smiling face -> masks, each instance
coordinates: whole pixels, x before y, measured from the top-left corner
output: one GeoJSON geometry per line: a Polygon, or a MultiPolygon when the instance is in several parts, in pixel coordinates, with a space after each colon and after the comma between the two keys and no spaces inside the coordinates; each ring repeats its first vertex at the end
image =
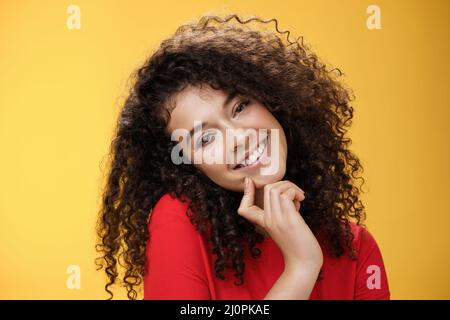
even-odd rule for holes
{"type": "Polygon", "coordinates": [[[284,177],[286,169],[287,145],[284,131],[280,124],[267,108],[258,101],[250,97],[237,94],[229,94],[221,90],[216,90],[208,86],[199,87],[190,85],[173,97],[174,106],[167,128],[168,132],[172,134],[175,130],[184,132],[182,145],[191,149],[185,155],[194,165],[219,186],[232,191],[244,191],[244,177],[251,177],[257,189],[267,184],[279,181],[284,177]]]}

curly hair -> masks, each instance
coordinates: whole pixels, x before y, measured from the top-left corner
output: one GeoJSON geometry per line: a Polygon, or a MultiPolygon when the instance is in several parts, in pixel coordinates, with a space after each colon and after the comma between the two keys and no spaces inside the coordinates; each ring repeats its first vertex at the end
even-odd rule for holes
{"type": "Polygon", "coordinates": [[[236,213],[243,193],[227,190],[217,185],[191,164],[175,165],[171,160],[171,152],[176,142],[172,141],[166,129],[173,103],[173,97],[188,85],[206,85],[228,92],[233,91],[253,97],[263,103],[279,122],[285,131],[289,151],[285,179],[299,185],[305,191],[306,199],[302,202],[301,215],[330,256],[338,257],[347,252],[351,260],[356,258],[350,226],[351,219],[364,227],[365,211],[359,197],[360,189],[356,184],[363,169],[358,158],[349,149],[352,140],[345,136],[353,118],[352,93],[337,79],[344,74],[337,68],[330,70],[303,42],[302,36],[292,42],[289,31],[279,31],[277,19],[264,20],[256,16],[244,19],[235,14],[225,15],[205,14],[195,22],[189,22],[179,27],[173,36],[161,42],[160,46],[132,75],[132,85],[119,115],[109,153],[110,163],[96,230],[98,239],[96,250],[102,255],[95,259],[99,270],[104,268],[108,279],[105,289],[113,299],[111,287],[118,279],[122,281],[129,299],[136,299],[148,267],[145,248],[149,236],[147,226],[152,209],[159,199],[167,192],[183,201],[187,197],[192,214],[188,216],[196,227],[213,246],[215,276],[224,280],[224,268],[233,268],[237,286],[244,282],[244,251],[246,246],[254,259],[262,252],[255,246],[263,241],[263,236],[255,230],[255,225],[236,213]],[[118,262],[125,270],[122,280],[117,270],[118,262]],[[261,27],[268,26],[275,22],[275,31],[261,27]]]}

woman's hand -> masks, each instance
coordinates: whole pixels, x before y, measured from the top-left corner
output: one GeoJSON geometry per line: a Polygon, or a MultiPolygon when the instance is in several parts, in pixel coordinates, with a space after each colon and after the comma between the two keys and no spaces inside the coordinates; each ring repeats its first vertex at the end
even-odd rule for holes
{"type": "Polygon", "coordinates": [[[255,187],[251,178],[246,178],[244,193],[240,206],[238,209],[238,214],[244,217],[267,232],[276,243],[282,252],[285,264],[285,271],[294,273],[300,270],[300,272],[307,272],[318,273],[323,263],[323,257],[321,248],[317,240],[299,212],[300,206],[300,202],[305,199],[304,192],[292,182],[285,180],[264,186],[264,210],[254,205],[255,187]]]}

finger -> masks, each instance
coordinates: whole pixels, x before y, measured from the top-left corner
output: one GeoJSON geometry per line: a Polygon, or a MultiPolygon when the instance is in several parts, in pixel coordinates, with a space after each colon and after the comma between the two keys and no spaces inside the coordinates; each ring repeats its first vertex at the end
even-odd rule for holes
{"type": "Polygon", "coordinates": [[[264,229],[266,225],[264,219],[264,211],[262,211],[259,207],[255,206],[251,206],[251,207],[244,209],[239,208],[237,213],[254,224],[258,225],[264,229]]]}
{"type": "Polygon", "coordinates": [[[241,204],[240,204],[243,208],[247,208],[253,205],[254,201],[255,187],[251,178],[246,177],[244,180],[244,194],[241,200],[241,204]]]}
{"type": "Polygon", "coordinates": [[[277,188],[282,187],[282,188],[286,188],[286,185],[289,185],[296,188],[302,193],[304,193],[304,190],[299,187],[299,186],[292,182],[288,180],[283,180],[273,184],[271,185],[277,188]]]}
{"type": "Polygon", "coordinates": [[[301,201],[305,198],[302,196],[303,192],[300,188],[291,182],[286,180],[282,180],[272,184],[265,186],[264,191],[264,195],[265,207],[264,209],[265,213],[265,217],[268,224],[271,224],[271,222],[274,218],[278,219],[282,218],[278,216],[273,216],[278,213],[280,215],[283,213],[281,209],[279,197],[281,192],[291,187],[297,190],[296,194],[296,198],[301,201]],[[277,194],[276,198],[272,202],[271,196],[271,192],[277,194]],[[273,189],[275,191],[269,191],[273,189]]]}
{"type": "Polygon", "coordinates": [[[289,188],[289,189],[282,193],[282,194],[286,195],[289,199],[289,200],[293,201],[296,211],[298,212],[300,208],[300,201],[296,199],[296,190],[293,188],[289,188]]]}
{"type": "Polygon", "coordinates": [[[270,225],[273,226],[281,226],[283,222],[283,213],[280,200],[280,195],[277,190],[277,189],[272,187],[268,189],[269,196],[270,202],[271,218],[270,225]]]}
{"type": "Polygon", "coordinates": [[[241,203],[238,209],[238,214],[242,216],[251,222],[259,225],[264,227],[264,211],[260,208],[254,205],[254,186],[253,182],[249,177],[244,180],[248,183],[245,183],[244,195],[241,201],[241,203]]]}
{"type": "MultiPolygon", "coordinates": [[[[289,197],[289,193],[292,193],[291,197],[292,195],[293,197],[293,191],[289,191],[286,193],[282,194],[282,196],[280,196],[280,200],[282,209],[286,212],[297,212],[296,208],[293,201],[289,197]]],[[[295,223],[295,221],[300,221],[304,222],[303,218],[300,213],[296,213],[294,214],[287,214],[284,218],[286,221],[286,223],[295,223]]]]}
{"type": "Polygon", "coordinates": [[[264,217],[267,223],[267,224],[271,224],[272,219],[271,214],[270,196],[269,192],[270,188],[270,185],[266,185],[265,187],[264,185],[264,217]]]}
{"type": "Polygon", "coordinates": [[[300,209],[300,201],[296,200],[295,199],[294,203],[297,213],[300,209]]]}
{"type": "MultiPolygon", "coordinates": [[[[276,203],[272,204],[274,205],[272,207],[270,192],[271,189],[277,186],[285,183],[285,181],[279,181],[274,183],[264,186],[264,216],[267,222],[267,224],[271,224],[273,219],[272,214],[273,210],[275,209],[276,203]]],[[[278,206],[278,211],[279,209],[279,204],[278,206]]]]}
{"type": "Polygon", "coordinates": [[[296,208],[294,204],[293,200],[295,196],[295,190],[292,188],[289,189],[281,194],[280,197],[280,204],[285,212],[289,212],[286,210],[295,210],[296,208]]]}
{"type": "Polygon", "coordinates": [[[305,197],[304,195],[304,191],[302,190],[297,186],[293,183],[289,181],[283,181],[286,183],[282,184],[281,184],[275,187],[278,191],[281,194],[287,190],[291,188],[293,188],[295,191],[295,196],[293,200],[303,201],[305,197]]]}

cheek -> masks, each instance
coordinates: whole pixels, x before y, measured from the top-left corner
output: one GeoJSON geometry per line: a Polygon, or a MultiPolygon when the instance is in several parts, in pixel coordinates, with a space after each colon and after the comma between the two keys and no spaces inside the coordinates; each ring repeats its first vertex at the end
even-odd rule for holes
{"type": "Polygon", "coordinates": [[[229,182],[228,172],[226,166],[225,168],[223,164],[210,164],[202,163],[204,164],[197,165],[197,168],[205,175],[216,184],[223,187],[226,187],[229,182]]]}
{"type": "Polygon", "coordinates": [[[199,168],[206,164],[207,165],[221,163],[223,163],[223,160],[221,160],[223,157],[223,151],[219,146],[215,145],[214,146],[210,146],[204,147],[200,149],[195,150],[194,146],[191,150],[191,153],[190,160],[199,168]]]}
{"type": "Polygon", "coordinates": [[[204,150],[203,155],[203,160],[201,164],[197,164],[196,167],[204,174],[210,179],[217,184],[223,187],[227,187],[230,178],[229,175],[228,165],[226,163],[223,158],[219,157],[224,153],[220,148],[209,148],[208,150],[204,150]],[[216,159],[217,156],[219,160],[216,159]]]}
{"type": "Polygon", "coordinates": [[[223,157],[223,150],[217,145],[209,147],[203,150],[203,162],[209,164],[214,164],[223,163],[222,159],[223,157]]]}
{"type": "Polygon", "coordinates": [[[211,178],[216,177],[220,177],[225,175],[228,169],[228,167],[225,161],[224,151],[219,144],[207,147],[202,150],[202,161],[197,166],[201,171],[211,178]]]}
{"type": "Polygon", "coordinates": [[[251,115],[252,121],[260,125],[257,127],[269,127],[273,128],[277,126],[277,120],[267,108],[260,104],[256,104],[251,115]]]}
{"type": "Polygon", "coordinates": [[[256,105],[254,111],[252,115],[252,124],[255,123],[255,127],[275,129],[278,131],[278,140],[280,144],[281,149],[287,149],[287,145],[284,130],[281,125],[272,113],[268,109],[261,105],[256,105]]]}
{"type": "Polygon", "coordinates": [[[287,152],[288,150],[286,137],[282,128],[280,130],[280,141],[282,148],[282,149],[284,152],[285,156],[287,156],[287,152]]]}

